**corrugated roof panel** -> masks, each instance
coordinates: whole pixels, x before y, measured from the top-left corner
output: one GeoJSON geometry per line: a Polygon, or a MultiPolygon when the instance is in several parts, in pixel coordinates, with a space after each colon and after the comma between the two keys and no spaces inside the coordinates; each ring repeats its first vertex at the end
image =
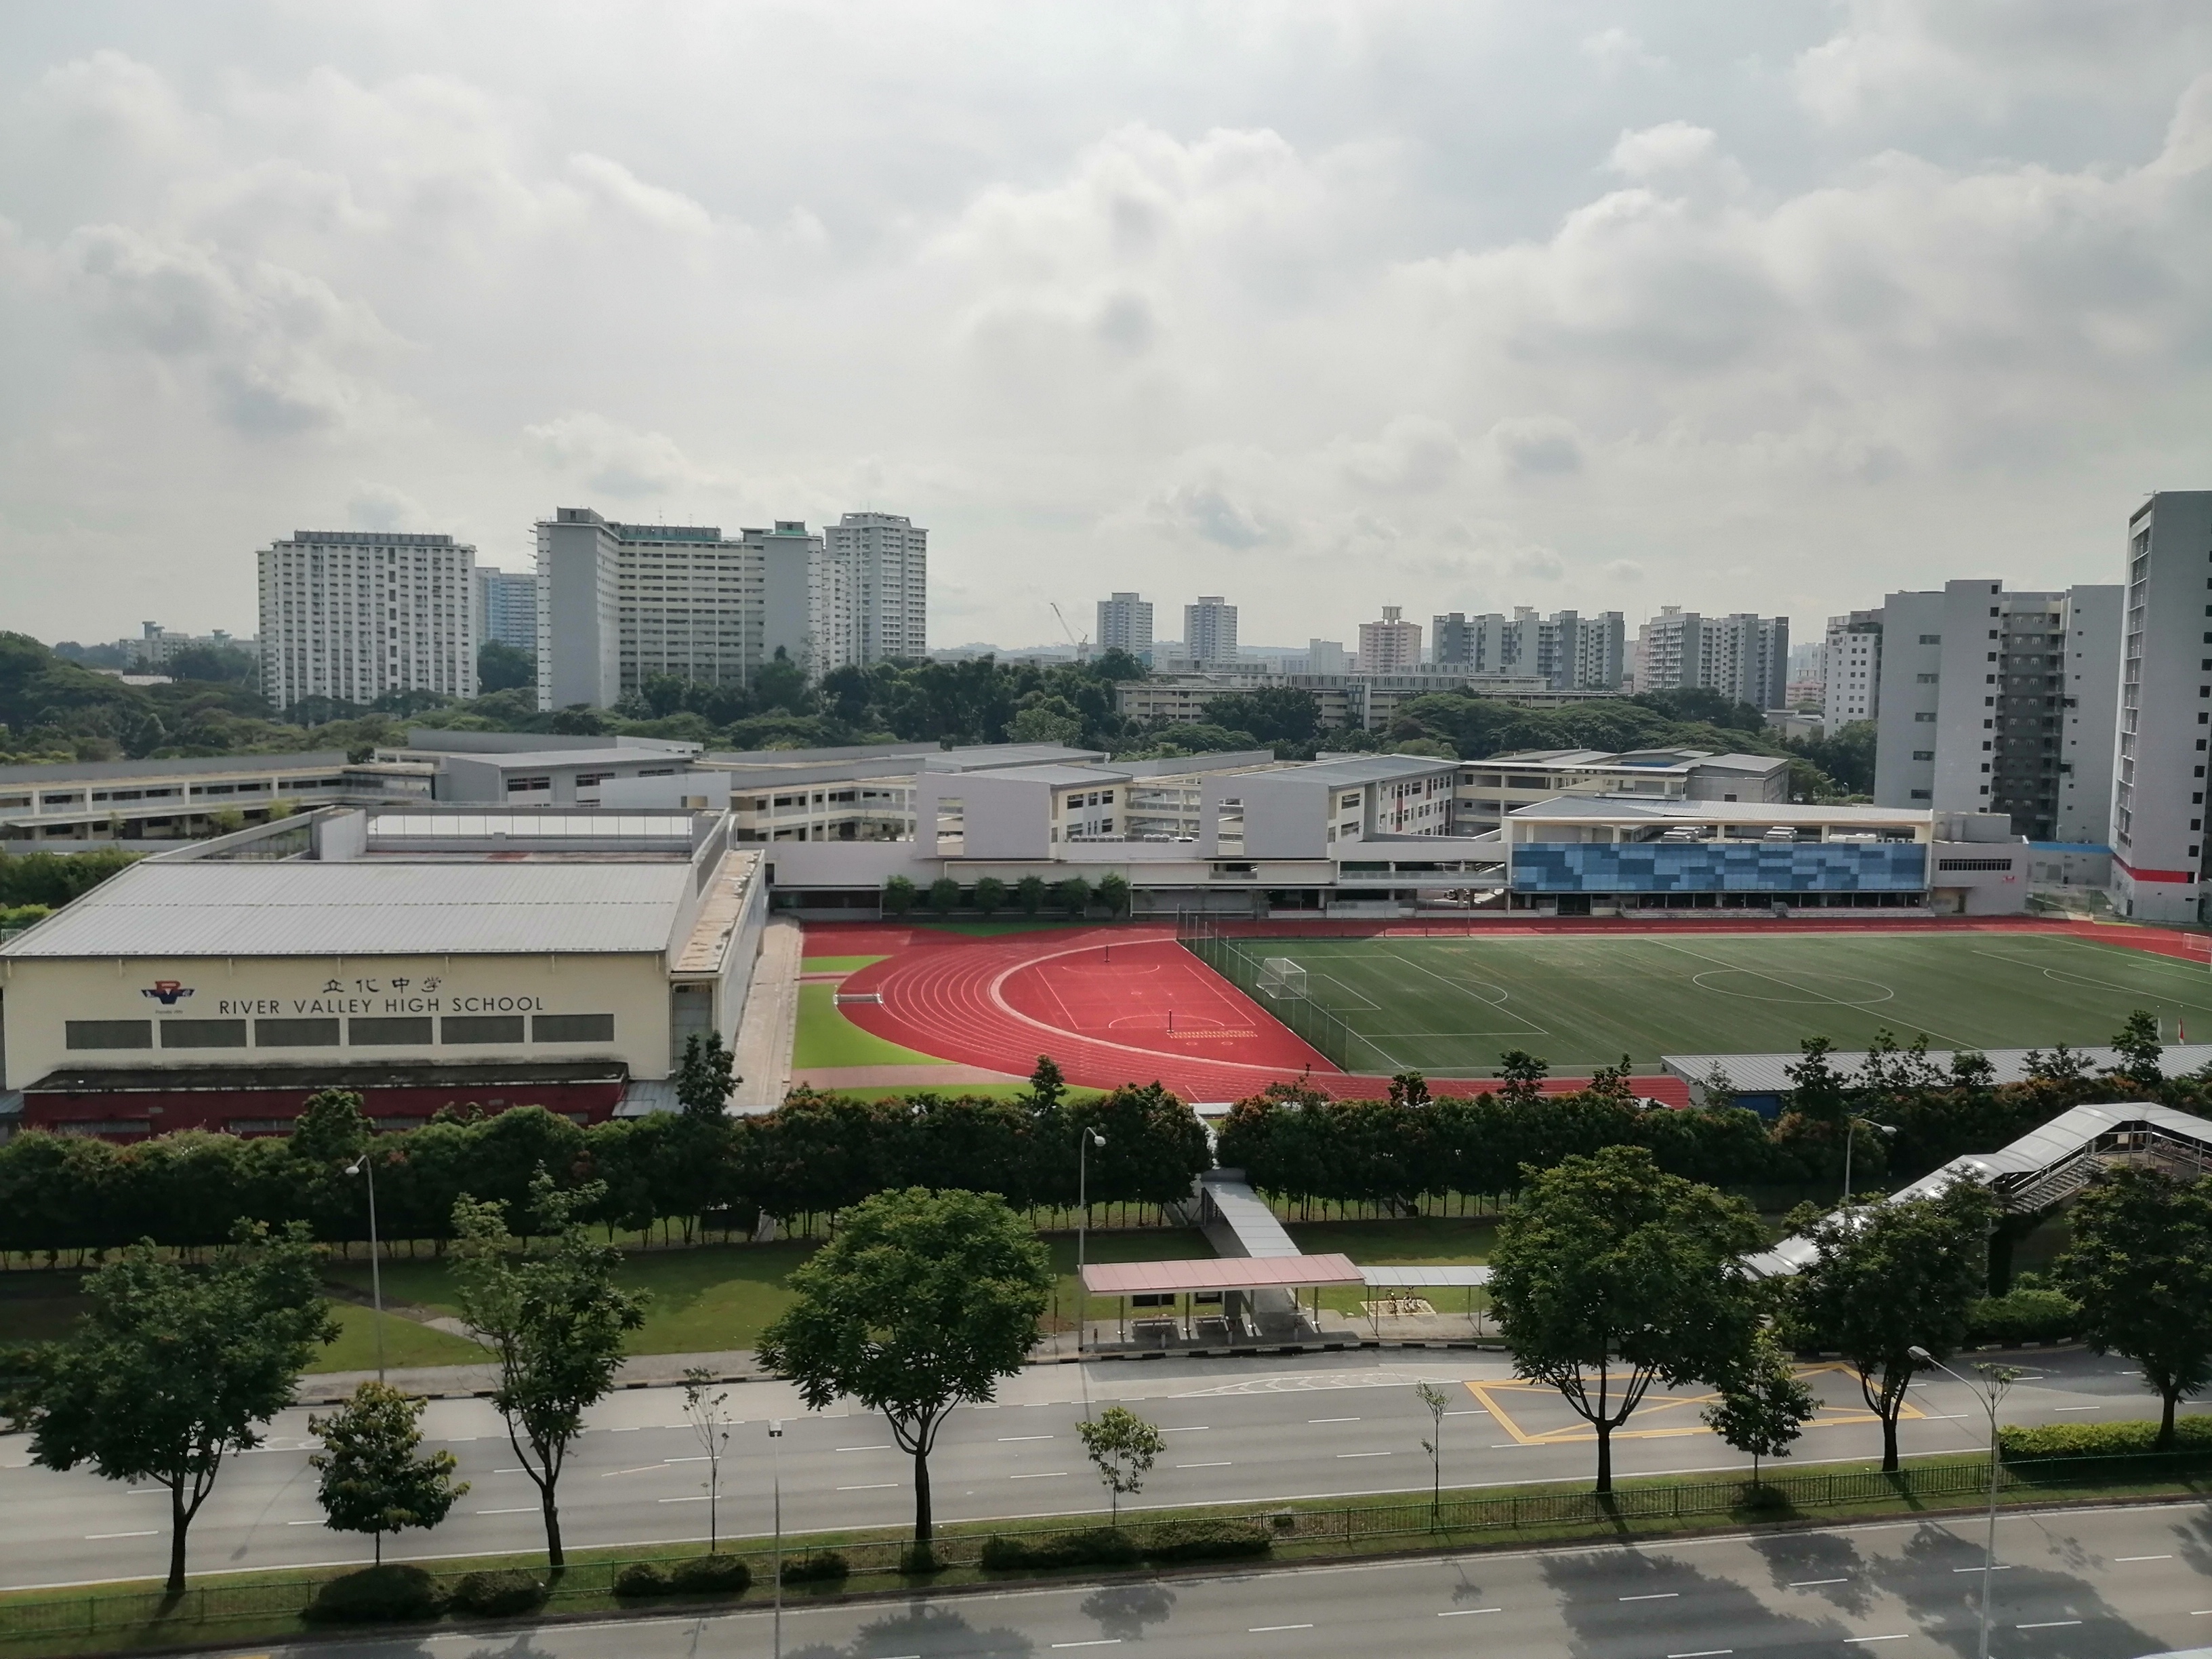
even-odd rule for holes
{"type": "Polygon", "coordinates": [[[688,860],[645,863],[560,863],[294,862],[248,865],[148,863],[129,869],[3,948],[0,957],[79,957],[659,951],[666,948],[691,878],[688,860]]]}

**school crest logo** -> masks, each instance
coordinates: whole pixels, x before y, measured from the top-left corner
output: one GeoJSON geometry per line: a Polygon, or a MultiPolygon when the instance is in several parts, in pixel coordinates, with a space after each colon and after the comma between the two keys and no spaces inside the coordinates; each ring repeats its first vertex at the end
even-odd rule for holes
{"type": "Polygon", "coordinates": [[[151,987],[142,989],[142,994],[160,1003],[166,1008],[174,1008],[182,1000],[191,997],[194,993],[193,988],[176,981],[165,980],[155,981],[151,987]]]}

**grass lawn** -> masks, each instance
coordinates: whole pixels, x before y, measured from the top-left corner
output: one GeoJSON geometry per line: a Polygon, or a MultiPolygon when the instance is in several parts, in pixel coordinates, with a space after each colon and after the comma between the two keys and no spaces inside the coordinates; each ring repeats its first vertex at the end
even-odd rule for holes
{"type": "Polygon", "coordinates": [[[1804,1036],[1825,1034],[1842,1050],[1863,1049],[1883,1029],[1906,1042],[1924,1033],[1932,1048],[2104,1045],[2136,1009],[2156,1014],[2169,1035],[2187,1018],[2212,1031],[2212,981],[2202,965],[2058,934],[1899,933],[1659,935],[1577,934],[1542,938],[1341,939],[1237,942],[1229,976],[1249,986],[1263,957],[1285,957],[1306,969],[1308,1000],[1336,1015],[1351,1034],[1332,1057],[1363,1073],[1415,1068],[1445,1076],[1492,1076],[1504,1050],[1520,1048],[1571,1071],[1614,1063],[1625,1054],[1643,1070],[1667,1054],[1794,1052],[1804,1036]]]}
{"type": "Polygon", "coordinates": [[[799,987],[799,997],[793,1060],[795,1069],[879,1065],[941,1065],[948,1062],[878,1037],[852,1023],[836,1007],[834,986],[824,983],[803,983],[799,987]]]}
{"type": "MultiPolygon", "coordinates": [[[[1393,1219],[1289,1224],[1286,1229],[1302,1250],[1309,1254],[1342,1253],[1359,1265],[1450,1265],[1486,1262],[1496,1232],[1496,1218],[1416,1217],[1393,1219]]],[[[1359,1286],[1323,1288],[1321,1294],[1323,1307],[1346,1315],[1359,1315],[1367,1293],[1359,1286]]],[[[1463,1312],[1468,1305],[1465,1290],[1435,1291],[1430,1298],[1440,1314],[1463,1312]]],[[[1476,1292],[1476,1307],[1487,1307],[1486,1293],[1476,1292]]]]}
{"type": "Polygon", "coordinates": [[[805,974],[852,973],[888,958],[880,955],[850,955],[803,957],[800,971],[805,974]]]}
{"type": "MultiPolygon", "coordinates": [[[[469,1364],[489,1358],[486,1350],[463,1338],[387,1313],[383,1325],[386,1364],[393,1368],[469,1364]]],[[[343,1329],[338,1340],[319,1352],[307,1368],[310,1374],[373,1370],[378,1364],[374,1308],[335,1300],[330,1304],[343,1329]]]]}

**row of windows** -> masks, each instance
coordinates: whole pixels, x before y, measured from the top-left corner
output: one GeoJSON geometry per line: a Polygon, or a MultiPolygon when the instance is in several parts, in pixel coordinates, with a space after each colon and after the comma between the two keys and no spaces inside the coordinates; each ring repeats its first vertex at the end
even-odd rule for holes
{"type": "MultiPolygon", "coordinates": [[[[343,1045],[337,1018],[262,1018],[252,1021],[252,1048],[310,1048],[489,1044],[522,1044],[526,1018],[520,1014],[484,1016],[360,1017],[348,1019],[343,1045]],[[434,1024],[442,1029],[434,1039],[434,1024]]],[[[71,1050],[150,1049],[155,1047],[153,1020],[72,1020],[65,1022],[65,1046],[71,1050]]],[[[244,1019],[175,1019],[159,1022],[161,1048],[246,1048],[248,1022],[244,1019]]],[[[541,1043],[611,1042],[615,1034],[611,1014],[541,1014],[529,1017],[528,1041],[541,1043]]]]}

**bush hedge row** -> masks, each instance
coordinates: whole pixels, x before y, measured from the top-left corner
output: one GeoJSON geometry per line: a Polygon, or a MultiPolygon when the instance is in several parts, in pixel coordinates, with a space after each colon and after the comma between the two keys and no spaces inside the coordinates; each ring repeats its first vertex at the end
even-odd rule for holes
{"type": "MultiPolygon", "coordinates": [[[[2001,1426],[1999,1437],[2002,1456],[2008,1461],[2090,1458],[2134,1455],[2155,1452],[2159,1423],[2148,1419],[2099,1423],[2078,1423],[2001,1426]]],[[[2192,1416],[2176,1419],[2174,1452],[2212,1453],[2212,1418],[2192,1416]]]]}

